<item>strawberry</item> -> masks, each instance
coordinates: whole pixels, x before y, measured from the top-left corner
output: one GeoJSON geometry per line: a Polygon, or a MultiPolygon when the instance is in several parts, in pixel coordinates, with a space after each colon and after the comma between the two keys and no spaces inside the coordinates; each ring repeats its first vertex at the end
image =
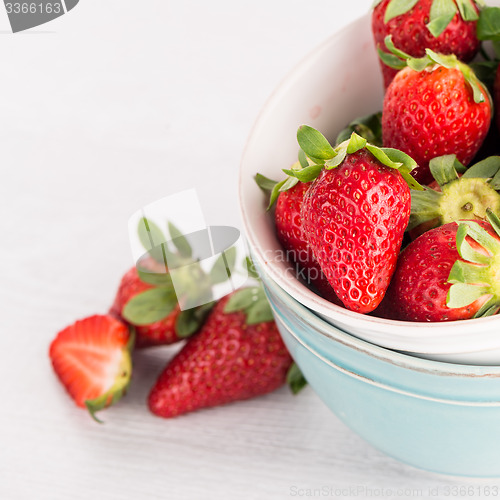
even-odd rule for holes
{"type": "Polygon", "coordinates": [[[448,321],[467,319],[495,314],[500,309],[500,220],[489,211],[487,221],[468,221],[452,222],[428,231],[409,244],[400,255],[398,265],[385,299],[387,312],[387,305],[391,304],[394,319],[425,322],[448,321]]]}
{"type": "MultiPolygon", "coordinates": [[[[310,247],[303,235],[301,211],[304,196],[309,188],[311,183],[302,183],[293,177],[280,183],[271,180],[258,173],[255,177],[256,182],[264,192],[271,191],[271,199],[268,209],[276,202],[274,217],[277,238],[285,250],[287,261],[295,265],[295,275],[302,278],[302,281],[316,289],[322,297],[338,305],[341,303],[322,271],[314,256],[310,247]]],[[[291,167],[297,169],[302,168],[298,162],[291,167]]]]}
{"type": "Polygon", "coordinates": [[[455,155],[447,155],[432,159],[429,164],[431,173],[435,181],[423,191],[416,191],[412,193],[412,207],[408,229],[413,238],[432,228],[454,221],[465,219],[485,220],[488,207],[495,213],[500,213],[500,156],[491,156],[479,162],[467,169],[457,160],[455,155]]]}
{"type": "Polygon", "coordinates": [[[455,56],[443,56],[426,49],[427,55],[420,59],[413,59],[395,48],[389,39],[385,41],[393,52],[405,59],[404,68],[397,75],[389,86],[384,97],[382,121],[383,139],[384,146],[402,150],[412,157],[420,166],[411,173],[421,184],[433,181],[429,169],[429,161],[435,157],[455,153],[460,162],[466,165],[473,159],[484,141],[491,123],[492,108],[488,91],[479,81],[470,67],[458,61],[455,56]]]}
{"type": "Polygon", "coordinates": [[[132,366],[130,353],[133,343],[133,338],[125,324],[112,316],[94,315],[78,321],[59,332],[50,345],[49,355],[56,374],[77,405],[81,407],[87,407],[94,419],[96,412],[118,401],[126,391],[131,377],[132,366]]]}
{"type": "Polygon", "coordinates": [[[409,174],[415,164],[412,159],[400,151],[379,148],[370,144],[356,133],[352,133],[351,138],[333,149],[322,134],[308,126],[301,126],[297,134],[299,144],[307,156],[314,159],[317,163],[301,170],[284,170],[288,175],[295,176],[304,182],[314,180],[304,199],[302,209],[303,231],[314,254],[329,282],[340,299],[347,308],[362,313],[367,313],[375,309],[383,298],[393,272],[410,212],[410,190],[408,184],[416,188],[420,187],[409,174]]]}
{"type": "MultiPolygon", "coordinates": [[[[473,59],[479,49],[480,43],[476,34],[476,26],[478,18],[478,2],[470,0],[449,0],[445,2],[438,0],[377,0],[372,15],[372,32],[376,46],[387,53],[383,42],[387,36],[391,35],[395,46],[416,58],[425,56],[425,48],[444,54],[455,54],[460,60],[467,62],[473,59]]],[[[386,89],[398,71],[386,65],[381,58],[381,67],[384,79],[386,89]]]]}
{"type": "MultiPolygon", "coordinates": [[[[140,348],[158,345],[168,345],[183,339],[179,336],[176,330],[176,322],[181,311],[177,303],[171,311],[167,313],[165,317],[157,321],[135,327],[136,335],[136,347],[140,348]]],[[[124,316],[124,311],[125,307],[131,299],[146,291],[154,289],[153,285],[141,280],[136,267],[133,267],[123,276],[120,283],[112,306],[109,313],[125,322],[132,324],[124,316]]]]}
{"type": "Polygon", "coordinates": [[[131,269],[123,276],[113,303],[109,313],[135,327],[137,337],[136,347],[140,348],[174,343],[195,333],[201,326],[207,314],[214,304],[212,296],[212,287],[227,280],[234,268],[236,256],[236,247],[230,247],[215,261],[212,268],[207,274],[193,256],[189,241],[169,222],[169,233],[176,236],[168,243],[159,228],[150,220],[142,218],[139,225],[139,237],[146,249],[151,241],[157,243],[139,261],[136,267],[131,269]],[[173,243],[176,251],[171,251],[169,243],[173,243]]]}
{"type": "Polygon", "coordinates": [[[171,361],[160,375],[150,393],[148,402],[151,412],[158,416],[169,418],[203,408],[226,404],[233,401],[244,400],[273,391],[285,383],[288,373],[292,366],[292,360],[280,336],[262,287],[241,289],[221,299],[211,312],[200,332],[191,338],[182,349],[171,361]]]}

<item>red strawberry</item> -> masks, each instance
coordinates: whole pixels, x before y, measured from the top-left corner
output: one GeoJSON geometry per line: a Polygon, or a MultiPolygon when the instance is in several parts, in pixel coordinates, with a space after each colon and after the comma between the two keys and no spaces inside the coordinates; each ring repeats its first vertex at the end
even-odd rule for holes
{"type": "MultiPolygon", "coordinates": [[[[451,0],[438,7],[439,0],[419,0],[408,2],[408,0],[378,0],[372,14],[372,30],[376,46],[387,53],[384,43],[386,36],[391,35],[395,46],[414,57],[424,57],[426,48],[445,54],[454,54],[461,60],[465,62],[471,61],[478,51],[480,43],[476,34],[476,27],[478,16],[478,8],[474,2],[460,0],[458,1],[451,0]]],[[[385,65],[381,60],[381,66],[386,89],[398,70],[385,65]]]]}
{"type": "MultiPolygon", "coordinates": [[[[136,347],[140,348],[158,345],[162,345],[171,344],[183,339],[177,335],[176,326],[176,322],[180,312],[178,304],[164,318],[149,324],[135,326],[136,336],[136,347]]],[[[128,323],[133,324],[124,318],[123,313],[125,307],[131,299],[146,291],[154,288],[154,286],[141,280],[136,267],[132,267],[122,278],[112,306],[109,312],[120,319],[128,323]]]]}
{"type": "Polygon", "coordinates": [[[111,316],[95,315],[78,321],[59,332],[50,345],[49,355],[54,369],[61,382],[79,407],[87,407],[93,416],[97,411],[110,405],[117,401],[125,392],[130,380],[132,368],[130,352],[133,340],[126,325],[111,316]]]}
{"type": "Polygon", "coordinates": [[[285,383],[292,360],[280,336],[262,288],[245,288],[223,298],[216,305],[199,333],[191,338],[160,375],[149,396],[149,408],[156,415],[167,418],[203,408],[221,405],[234,401],[247,399],[273,391],[285,383]]]}
{"type": "Polygon", "coordinates": [[[296,185],[289,189],[280,193],[277,199],[275,213],[275,217],[276,233],[279,241],[287,252],[287,258],[298,266],[296,275],[304,277],[304,281],[308,284],[313,285],[324,298],[338,305],[342,305],[322,271],[308,243],[304,237],[302,229],[302,223],[301,210],[304,197],[311,183],[306,183],[298,182],[296,185]]]}
{"type": "Polygon", "coordinates": [[[406,63],[418,69],[418,71],[408,66],[399,72],[386,91],[383,107],[382,125],[384,146],[402,150],[412,157],[420,166],[412,173],[421,184],[433,181],[429,169],[429,162],[432,158],[448,154],[455,154],[460,162],[466,165],[473,159],[484,141],[490,126],[492,110],[488,92],[469,67],[460,62],[453,56],[443,56],[427,50],[427,57],[418,60],[408,59],[406,63]]]}
{"type": "MultiPolygon", "coordinates": [[[[295,177],[278,183],[266,178],[260,174],[255,177],[256,183],[266,192],[271,190],[271,200],[269,208],[276,202],[274,217],[277,237],[286,252],[286,260],[296,266],[295,275],[317,290],[322,297],[338,305],[342,304],[336,295],[317,262],[303,234],[301,210],[304,197],[311,184],[300,182],[295,177]]],[[[297,162],[292,168],[297,169],[301,167],[297,162]]]]}
{"type": "MultiPolygon", "coordinates": [[[[410,191],[407,182],[414,184],[409,172],[415,164],[407,155],[399,151],[378,149],[354,133],[349,140],[341,144],[334,150],[319,132],[304,125],[298,132],[299,144],[308,156],[323,161],[294,174],[306,180],[317,177],[305,196],[302,211],[304,233],[324,273],[338,296],[347,308],[366,314],[375,309],[383,298],[393,272],[410,212],[410,191]]],[[[286,171],[290,176],[294,171],[286,171]]]]}
{"type": "Polygon", "coordinates": [[[498,277],[500,273],[500,221],[494,216],[489,215],[492,224],[482,221],[477,222],[471,221],[452,222],[426,232],[407,246],[401,254],[394,276],[384,301],[386,314],[390,303],[394,319],[428,322],[460,320],[479,316],[495,314],[500,306],[500,290],[498,284],[498,277]]]}

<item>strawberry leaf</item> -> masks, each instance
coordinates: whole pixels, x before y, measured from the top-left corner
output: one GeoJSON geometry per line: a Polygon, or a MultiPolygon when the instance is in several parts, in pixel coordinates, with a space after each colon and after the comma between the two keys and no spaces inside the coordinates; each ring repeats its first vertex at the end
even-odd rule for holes
{"type": "Polygon", "coordinates": [[[323,165],[312,165],[301,170],[297,170],[283,169],[283,172],[290,176],[296,177],[300,181],[305,183],[310,182],[316,178],[322,170],[323,165]]]}
{"type": "Polygon", "coordinates": [[[227,315],[228,314],[240,311],[246,314],[246,320],[248,325],[271,321],[275,320],[272,314],[272,311],[262,286],[257,287],[251,287],[240,289],[231,296],[225,306],[224,311],[227,315]]]}
{"type": "Polygon", "coordinates": [[[426,187],[422,190],[411,190],[411,211],[410,218],[407,230],[410,230],[416,227],[422,223],[440,217],[441,213],[439,210],[439,203],[442,193],[434,191],[433,189],[426,187]]]}
{"type": "Polygon", "coordinates": [[[384,40],[384,42],[389,52],[396,56],[403,61],[408,59],[412,57],[411,56],[405,52],[397,48],[394,44],[392,40],[392,35],[387,35],[384,40]]]}
{"type": "Polygon", "coordinates": [[[488,221],[492,226],[497,235],[500,237],[500,219],[489,207],[486,211],[487,219],[488,221]]]}
{"type": "Polygon", "coordinates": [[[161,320],[168,316],[173,310],[177,304],[177,298],[173,288],[161,287],[150,289],[136,295],[128,301],[123,310],[122,315],[128,322],[134,325],[139,326],[151,324],[161,320]]]}
{"type": "Polygon", "coordinates": [[[215,262],[212,268],[209,273],[210,279],[212,284],[217,284],[222,283],[228,280],[231,276],[234,270],[236,261],[236,257],[237,251],[235,247],[230,247],[221,253],[215,262]]]}
{"type": "Polygon", "coordinates": [[[485,40],[500,41],[500,7],[486,7],[480,11],[479,18],[477,24],[477,33],[478,39],[483,41],[485,40]]]}
{"type": "Polygon", "coordinates": [[[302,149],[299,149],[298,156],[298,160],[302,168],[305,168],[309,166],[309,162],[305,153],[302,149]]]}
{"type": "MultiPolygon", "coordinates": [[[[456,238],[457,244],[457,249],[458,253],[462,259],[472,262],[476,264],[487,264],[490,259],[489,257],[473,249],[469,242],[467,240],[467,235],[468,229],[465,224],[459,224],[456,238]]],[[[463,276],[459,280],[457,276],[449,276],[448,281],[452,281],[456,283],[463,281],[463,276]]]]}
{"type": "Polygon", "coordinates": [[[431,6],[430,13],[430,20],[427,27],[434,37],[438,37],[447,27],[458,11],[456,4],[453,0],[434,0],[431,6]]]}
{"type": "Polygon", "coordinates": [[[259,173],[257,173],[254,177],[254,179],[258,186],[265,192],[271,192],[274,188],[278,182],[270,179],[259,173]]]}
{"type": "Polygon", "coordinates": [[[500,169],[500,156],[490,156],[467,169],[463,175],[464,178],[493,178],[499,173],[500,169]]]}
{"type": "Polygon", "coordinates": [[[139,277],[143,282],[156,286],[161,286],[165,287],[172,286],[172,280],[170,274],[167,272],[162,272],[162,273],[149,270],[144,268],[140,268],[138,264],[137,270],[139,277]]]}
{"type": "Polygon", "coordinates": [[[234,293],[229,299],[225,306],[224,311],[226,313],[230,313],[239,311],[244,310],[249,307],[258,299],[257,294],[257,288],[253,287],[244,288],[234,293]]]}
{"type": "Polygon", "coordinates": [[[488,287],[478,286],[462,283],[456,283],[451,286],[447,295],[447,301],[446,303],[449,308],[459,308],[468,306],[486,294],[488,294],[488,287]]]}
{"type": "Polygon", "coordinates": [[[392,19],[408,12],[418,3],[418,0],[391,0],[387,6],[384,18],[384,23],[388,22],[392,19]]]}
{"type": "Polygon", "coordinates": [[[139,220],[138,229],[138,236],[140,241],[142,245],[146,250],[150,250],[157,246],[166,241],[166,239],[162,232],[159,228],[154,222],[144,217],[139,220]]]}
{"type": "MultiPolygon", "coordinates": [[[[468,226],[468,233],[473,239],[487,250],[493,255],[500,254],[500,241],[491,235],[476,222],[469,220],[465,220],[461,223],[468,226]]],[[[489,214],[491,218],[491,210],[489,214]]]]}
{"type": "Polygon", "coordinates": [[[353,154],[366,146],[367,142],[368,141],[354,132],[352,132],[351,136],[347,145],[347,149],[346,150],[347,154],[353,154]]]}
{"type": "Polygon", "coordinates": [[[393,54],[388,53],[382,50],[378,47],[377,49],[378,55],[380,59],[385,65],[397,70],[401,70],[407,66],[406,62],[402,60],[398,57],[393,54]]]}
{"type": "Polygon", "coordinates": [[[248,309],[247,314],[247,324],[251,325],[260,323],[273,321],[274,319],[270,306],[266,298],[265,300],[257,301],[253,306],[248,309]]]}
{"type": "Polygon", "coordinates": [[[267,209],[268,210],[270,210],[276,201],[279,195],[281,187],[285,184],[286,180],[285,178],[284,180],[277,183],[274,187],[271,192],[269,203],[267,209]]]}
{"type": "Polygon", "coordinates": [[[284,183],[279,189],[280,192],[284,192],[290,189],[296,185],[299,181],[300,180],[296,177],[288,177],[285,181],[284,183]]]}
{"type": "Polygon", "coordinates": [[[181,256],[186,257],[192,257],[192,250],[190,245],[188,241],[184,235],[173,223],[169,221],[168,224],[168,228],[170,236],[174,245],[179,252],[181,256]]]}
{"type": "Polygon", "coordinates": [[[210,302],[210,303],[194,308],[182,311],[180,313],[177,317],[175,327],[176,333],[178,337],[184,339],[190,337],[200,329],[204,322],[208,314],[214,306],[215,302],[210,302]]]}
{"type": "Polygon", "coordinates": [[[438,157],[432,159],[429,163],[430,172],[439,185],[441,187],[442,187],[450,182],[457,180],[459,177],[455,167],[457,161],[456,155],[452,154],[450,155],[445,155],[438,157]]]}
{"type": "Polygon", "coordinates": [[[286,381],[290,388],[293,394],[295,395],[301,391],[308,383],[297,364],[294,361],[287,372],[286,381]]]}
{"type": "Polygon", "coordinates": [[[325,168],[327,169],[331,169],[336,167],[340,165],[344,160],[347,154],[348,142],[349,141],[346,141],[340,145],[335,149],[335,153],[336,153],[335,157],[325,162],[325,168]]]}
{"type": "Polygon", "coordinates": [[[249,277],[255,279],[260,279],[260,277],[252,260],[247,256],[244,261],[244,267],[246,267],[248,274],[249,277]]]}
{"type": "Polygon", "coordinates": [[[473,0],[456,0],[457,5],[461,16],[464,21],[478,21],[479,16],[475,8],[474,9],[474,4],[473,0]]]}
{"type": "Polygon", "coordinates": [[[374,114],[361,117],[354,120],[338,134],[336,141],[336,146],[347,140],[351,137],[352,132],[355,132],[373,145],[382,146],[382,130],[381,123],[382,113],[379,112],[374,114]]]}
{"type": "Polygon", "coordinates": [[[308,157],[323,160],[327,160],[333,158],[335,155],[333,148],[325,137],[317,130],[307,125],[301,125],[297,132],[297,139],[300,147],[308,157]]]}

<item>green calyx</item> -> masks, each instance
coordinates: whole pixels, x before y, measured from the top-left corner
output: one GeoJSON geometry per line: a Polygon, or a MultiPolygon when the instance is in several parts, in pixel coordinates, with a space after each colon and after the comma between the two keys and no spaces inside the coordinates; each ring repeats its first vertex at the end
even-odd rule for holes
{"type": "MultiPolygon", "coordinates": [[[[349,123],[338,135],[336,141],[336,145],[338,145],[351,137],[353,132],[362,137],[375,146],[382,146],[382,128],[381,124],[382,112],[373,114],[364,116],[356,119],[349,123]]],[[[257,185],[267,194],[269,194],[269,201],[267,210],[270,210],[276,201],[280,193],[288,190],[295,186],[300,180],[295,174],[289,175],[281,181],[275,181],[257,173],[254,178],[257,185]]],[[[299,149],[298,157],[298,161],[291,166],[290,170],[296,172],[307,168],[316,164],[322,160],[308,158],[303,149],[299,149]]]]}
{"type": "Polygon", "coordinates": [[[294,362],[290,367],[287,373],[286,381],[291,390],[294,395],[298,394],[308,383],[297,364],[294,362]]]}
{"type": "Polygon", "coordinates": [[[481,161],[467,169],[457,160],[455,155],[446,155],[432,159],[429,165],[431,173],[439,185],[440,191],[427,187],[420,191],[412,191],[411,212],[408,228],[410,230],[428,221],[434,221],[434,225],[438,226],[463,219],[478,219],[485,220],[488,208],[495,213],[500,213],[500,160],[500,156],[493,156],[481,161]],[[459,174],[463,174],[460,178],[459,174]]]}
{"type": "Polygon", "coordinates": [[[224,313],[228,314],[236,312],[243,312],[246,316],[246,324],[251,325],[267,322],[274,321],[272,311],[262,286],[255,286],[243,288],[235,292],[228,300],[224,308],[224,313]]]}
{"type": "Polygon", "coordinates": [[[336,141],[336,145],[338,145],[350,138],[353,132],[367,140],[370,143],[376,146],[382,146],[382,112],[377,112],[377,113],[364,116],[356,119],[349,123],[337,136],[336,141]]]}
{"type": "Polygon", "coordinates": [[[378,53],[380,58],[384,64],[398,70],[408,67],[418,72],[427,71],[432,71],[437,65],[449,69],[457,69],[463,74],[464,78],[472,90],[474,102],[478,104],[484,102],[489,96],[487,90],[481,83],[474,72],[471,67],[458,60],[454,54],[446,55],[437,53],[428,48],[425,49],[426,55],[420,58],[415,58],[395,47],[390,34],[385,39],[385,44],[390,53],[384,52],[379,46],[378,53]]]}
{"type": "Polygon", "coordinates": [[[447,294],[447,307],[452,308],[458,308],[465,307],[482,298],[483,302],[475,317],[489,316],[497,313],[500,308],[500,219],[488,209],[487,218],[497,236],[492,235],[476,222],[470,220],[461,222],[458,229],[456,238],[457,250],[462,260],[457,260],[450,271],[448,282],[452,284],[447,294]]]}
{"type": "Polygon", "coordinates": [[[132,297],[123,308],[122,314],[125,320],[136,326],[146,326],[167,318],[176,308],[180,309],[177,316],[175,326],[177,337],[184,338],[190,336],[200,328],[214,304],[212,291],[213,287],[230,279],[236,267],[237,248],[233,246],[223,251],[216,260],[208,272],[203,269],[197,257],[193,256],[193,252],[188,240],[172,223],[168,223],[171,240],[167,241],[161,230],[150,220],[144,218],[139,221],[138,234],[141,242],[148,251],[137,264],[137,271],[141,280],[152,287],[132,297]]]}
{"type": "Polygon", "coordinates": [[[413,189],[423,189],[410,174],[411,170],[417,166],[416,162],[410,157],[401,151],[391,148],[381,148],[370,143],[363,137],[352,131],[350,138],[333,148],[327,140],[320,132],[304,124],[297,130],[297,140],[302,150],[314,164],[300,170],[283,170],[286,174],[297,178],[303,182],[309,182],[315,179],[324,168],[328,170],[339,167],[348,155],[353,154],[365,148],[381,163],[390,168],[397,169],[408,184],[413,189]]]}
{"type": "Polygon", "coordinates": [[[99,423],[103,423],[96,415],[97,412],[112,405],[121,399],[125,394],[130,383],[132,372],[132,364],[131,353],[133,349],[135,340],[135,332],[133,327],[129,329],[130,333],[129,341],[122,351],[122,358],[119,364],[118,371],[113,386],[101,396],[95,399],[85,401],[85,405],[93,419],[99,423]]]}
{"type": "MultiPolygon", "coordinates": [[[[475,4],[478,8],[485,6],[483,0],[433,0],[429,15],[429,21],[426,26],[434,37],[438,37],[447,27],[458,12],[464,21],[477,21],[479,17],[475,8],[475,4]]],[[[385,12],[384,19],[385,23],[412,10],[418,2],[418,0],[391,0],[388,4],[385,12]]],[[[374,8],[383,0],[375,0],[373,7],[374,8]]]]}

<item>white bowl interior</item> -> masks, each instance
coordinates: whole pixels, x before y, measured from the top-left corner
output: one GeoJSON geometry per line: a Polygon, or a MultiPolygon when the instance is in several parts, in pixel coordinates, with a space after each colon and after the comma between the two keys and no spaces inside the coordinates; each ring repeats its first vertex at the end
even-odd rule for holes
{"type": "Polygon", "coordinates": [[[321,131],[332,143],[339,131],[355,118],[381,110],[383,97],[382,79],[370,29],[370,16],[367,14],[328,39],[300,63],[275,91],[263,109],[250,135],[243,157],[240,174],[240,205],[247,238],[253,256],[276,283],[297,300],[337,327],[370,342],[393,349],[424,355],[438,360],[478,364],[500,364],[500,317],[432,324],[391,321],[359,314],[334,305],[312,292],[294,276],[289,263],[283,258],[283,251],[275,235],[272,218],[265,210],[266,198],[252,179],[257,172],[274,179],[283,179],[282,171],[297,160],[298,145],[296,139],[297,128],[302,124],[307,124],[321,131]]]}

